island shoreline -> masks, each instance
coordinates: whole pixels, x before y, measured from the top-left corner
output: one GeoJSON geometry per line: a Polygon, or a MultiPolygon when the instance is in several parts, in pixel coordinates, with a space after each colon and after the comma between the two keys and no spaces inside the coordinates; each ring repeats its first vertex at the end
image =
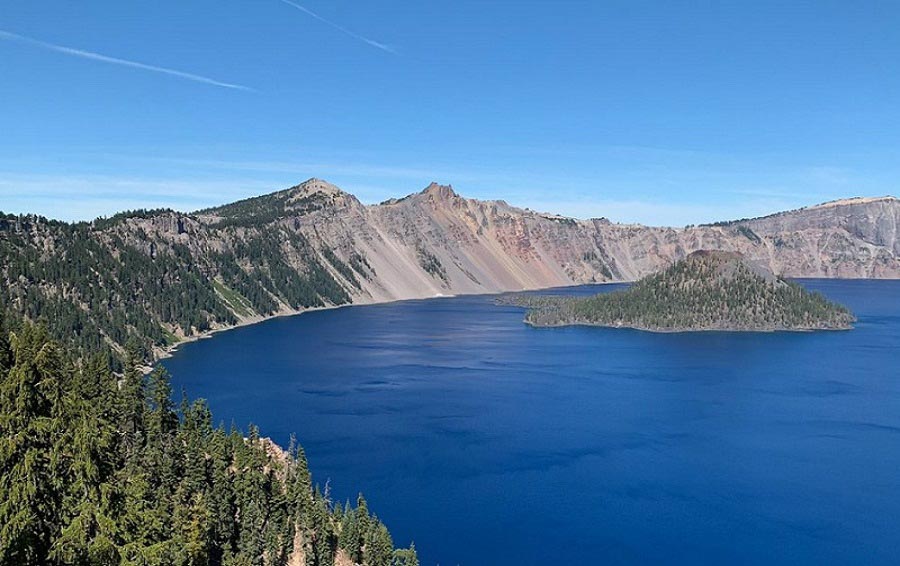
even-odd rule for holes
{"type": "Polygon", "coordinates": [[[597,323],[579,322],[552,324],[536,324],[527,320],[522,321],[527,325],[535,329],[548,328],[546,329],[572,327],[592,327],[597,328],[631,330],[656,334],[670,334],[711,333],[717,332],[728,333],[755,333],[768,334],[781,332],[792,333],[811,333],[825,331],[843,332],[853,330],[854,326],[850,325],[843,327],[816,327],[794,328],[739,328],[735,327],[729,328],[683,328],[671,329],[642,327],[630,325],[614,325],[597,323]]]}

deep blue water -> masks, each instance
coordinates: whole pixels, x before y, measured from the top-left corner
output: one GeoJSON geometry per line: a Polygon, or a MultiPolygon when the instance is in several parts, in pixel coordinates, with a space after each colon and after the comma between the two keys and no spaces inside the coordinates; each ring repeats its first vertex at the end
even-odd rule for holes
{"type": "MultiPolygon", "coordinates": [[[[176,387],[208,400],[217,419],[260,425],[261,433],[283,443],[295,431],[308,454],[316,481],[329,481],[333,496],[341,501],[363,490],[371,507],[388,525],[399,545],[415,540],[423,565],[571,564],[895,564],[900,562],[900,281],[807,281],[802,283],[850,306],[860,319],[854,331],[815,333],[707,333],[661,334],[597,328],[535,329],[522,324],[523,310],[494,304],[492,297],[461,297],[339,309],[277,319],[189,344],[166,362],[176,387]]],[[[590,293],[616,286],[556,290],[567,293],[590,293]]]]}

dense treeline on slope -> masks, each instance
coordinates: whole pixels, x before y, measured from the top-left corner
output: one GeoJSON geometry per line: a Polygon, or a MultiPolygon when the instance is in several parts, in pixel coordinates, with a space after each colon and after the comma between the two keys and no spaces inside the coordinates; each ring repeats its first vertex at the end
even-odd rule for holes
{"type": "MultiPolygon", "coordinates": [[[[232,251],[213,255],[213,260],[225,283],[249,300],[255,311],[268,316],[278,310],[278,305],[273,297],[277,297],[290,307],[295,309],[345,304],[352,300],[344,288],[331,274],[322,262],[318,260],[316,252],[303,235],[276,226],[257,229],[259,234],[235,241],[232,251]],[[287,262],[286,249],[303,259],[306,271],[302,273],[287,262]]],[[[345,275],[351,285],[358,286],[358,281],[349,275],[350,268],[329,250],[323,254],[337,272],[345,275]]]]}
{"type": "Polygon", "coordinates": [[[168,345],[174,338],[164,325],[181,328],[188,334],[209,330],[211,320],[232,325],[237,319],[216,295],[207,278],[190,259],[191,254],[185,246],[173,245],[171,254],[158,254],[154,257],[126,243],[113,233],[108,244],[96,236],[93,228],[87,224],[44,223],[32,217],[5,217],[0,229],[0,262],[3,284],[0,288],[0,301],[8,318],[16,325],[26,320],[40,321],[47,326],[52,335],[86,351],[103,352],[118,368],[121,356],[115,355],[113,348],[134,341],[146,352],[150,347],[168,345]]]}
{"type": "Polygon", "coordinates": [[[692,330],[725,329],[741,330],[818,329],[848,328],[855,319],[847,309],[829,301],[819,293],[809,292],[800,285],[777,278],[746,263],[736,254],[717,252],[697,252],[659,273],[640,280],[627,290],[596,295],[587,298],[553,297],[515,297],[513,302],[532,308],[526,316],[526,321],[537,326],[584,324],[657,330],[692,330]]]}
{"type": "MultiPolygon", "coordinates": [[[[126,225],[125,215],[88,223],[67,224],[32,216],[0,215],[0,305],[13,328],[28,321],[43,323],[53,336],[80,351],[101,352],[119,372],[126,344],[133,343],[146,359],[153,349],[165,347],[184,337],[237,323],[239,316],[270,315],[284,308],[297,309],[351,302],[347,288],[360,288],[353,269],[329,249],[320,254],[302,235],[278,224],[237,232],[231,227],[216,233],[217,249],[208,249],[146,231],[138,225],[126,225]]],[[[185,220],[168,210],[130,212],[127,220],[170,222],[180,234],[185,220]]]]}
{"type": "Polygon", "coordinates": [[[334,504],[313,484],[302,449],[292,443],[285,454],[251,427],[248,436],[214,427],[209,410],[202,401],[184,402],[176,412],[166,371],[158,369],[145,378],[137,371],[134,356],[119,381],[102,356],[73,358],[54,344],[44,329],[27,325],[13,333],[0,332],[0,565],[93,564],[174,565],[279,565],[302,559],[306,565],[332,565],[337,557],[372,566],[417,566],[414,549],[395,550],[387,528],[369,512],[361,494],[355,506],[334,504]]]}

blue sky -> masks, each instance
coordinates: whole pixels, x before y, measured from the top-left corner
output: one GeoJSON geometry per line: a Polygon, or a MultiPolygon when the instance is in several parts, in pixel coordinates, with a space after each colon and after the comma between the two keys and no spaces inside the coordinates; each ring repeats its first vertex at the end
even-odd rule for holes
{"type": "Polygon", "coordinates": [[[0,2],[0,211],[38,213],[62,219],[86,219],[128,208],[166,206],[188,211],[282,188],[314,176],[327,179],[370,203],[420,190],[431,181],[453,184],[459,193],[580,217],[606,216],[616,221],[674,225],[756,215],[847,196],[900,194],[900,2],[586,2],[265,0],[119,2],[114,0],[0,2]]]}

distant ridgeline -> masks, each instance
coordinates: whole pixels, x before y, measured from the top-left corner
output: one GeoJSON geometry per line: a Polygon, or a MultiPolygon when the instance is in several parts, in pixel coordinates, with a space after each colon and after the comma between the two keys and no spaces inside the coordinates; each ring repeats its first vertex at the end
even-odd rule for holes
{"type": "Polygon", "coordinates": [[[800,285],[777,277],[767,270],[746,260],[738,253],[715,251],[697,251],[663,271],[640,280],[628,289],[585,298],[517,295],[505,298],[504,301],[530,308],[525,321],[535,326],[589,325],[633,328],[655,331],[735,330],[740,331],[819,330],[849,329],[855,318],[846,308],[829,301],[819,293],[810,292],[800,285]]]}
{"type": "Polygon", "coordinates": [[[139,350],[148,361],[178,342],[221,328],[314,307],[473,293],[491,293],[610,281],[632,281],[655,272],[701,245],[742,252],[750,259],[777,262],[780,272],[793,277],[900,277],[900,200],[891,197],[846,200],[751,220],[679,229],[616,224],[604,219],[578,220],[513,207],[502,201],[482,201],[460,197],[450,187],[433,184],[420,193],[370,206],[325,181],[313,179],[288,189],[189,214],[165,209],[132,211],[89,222],[66,223],[31,215],[0,215],[0,309],[13,329],[26,322],[43,323],[55,338],[79,351],[105,354],[115,371],[121,372],[126,349],[139,350]]]}

